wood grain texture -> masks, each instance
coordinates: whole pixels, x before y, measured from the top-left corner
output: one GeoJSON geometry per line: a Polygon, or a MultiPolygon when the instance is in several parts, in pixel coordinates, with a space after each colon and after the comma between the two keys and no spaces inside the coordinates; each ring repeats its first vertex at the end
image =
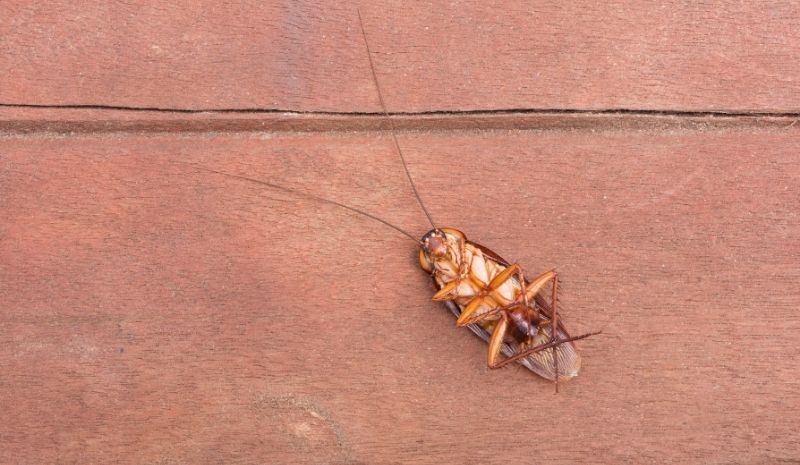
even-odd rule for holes
{"type": "Polygon", "coordinates": [[[248,108],[306,111],[373,112],[379,110],[355,10],[360,6],[389,109],[398,112],[516,109],[628,109],[798,112],[800,100],[800,7],[790,2],[769,3],[722,1],[699,5],[685,2],[612,2],[497,1],[433,2],[409,7],[408,2],[245,1],[241,2],[189,1],[152,4],[141,2],[32,2],[15,0],[0,2],[0,74],[4,76],[0,97],[1,104],[86,105],[197,109],[248,108]]]}
{"type": "Polygon", "coordinates": [[[800,285],[800,125],[796,124],[800,99],[800,9],[793,4],[592,2],[433,2],[223,2],[0,2],[0,463],[296,463],[300,464],[499,463],[797,463],[800,459],[800,285]],[[420,236],[429,228],[412,195],[380,110],[355,10],[360,7],[389,110],[399,137],[422,196],[440,225],[457,227],[532,273],[557,266],[561,279],[563,317],[572,333],[603,329],[603,335],[579,342],[584,370],[555,397],[551,385],[522,369],[486,370],[484,343],[456,324],[444,307],[430,301],[433,285],[416,264],[415,243],[376,222],[334,206],[202,169],[207,168],[262,179],[369,211],[420,236]]]}
{"type": "Polygon", "coordinates": [[[339,208],[197,169],[197,165],[260,178],[368,210],[421,235],[427,229],[385,133],[191,135],[145,134],[6,136],[0,140],[0,342],[1,462],[6,463],[543,463],[773,463],[800,459],[800,361],[800,287],[800,165],[797,128],[778,131],[677,131],[660,133],[563,131],[403,132],[399,137],[420,190],[438,223],[456,226],[531,272],[558,267],[562,277],[564,317],[572,332],[602,329],[604,334],[579,343],[584,362],[583,372],[554,398],[551,385],[520,369],[486,370],[484,345],[430,299],[433,287],[415,262],[414,243],[382,225],[339,208]]]}

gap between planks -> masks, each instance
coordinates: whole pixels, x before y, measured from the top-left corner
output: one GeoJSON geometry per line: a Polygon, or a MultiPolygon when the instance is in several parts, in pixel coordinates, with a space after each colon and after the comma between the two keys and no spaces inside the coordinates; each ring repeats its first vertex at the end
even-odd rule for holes
{"type": "MultiPolygon", "coordinates": [[[[0,104],[0,135],[138,133],[313,132],[387,131],[391,127],[386,115],[379,113],[304,112],[254,109],[202,110],[70,105],[46,105],[0,104]]],[[[464,131],[497,130],[586,131],[636,131],[653,132],[676,131],[732,131],[781,130],[794,128],[800,117],[800,113],[711,112],[693,112],[615,109],[611,110],[510,110],[484,111],[438,111],[415,113],[388,113],[397,131],[464,131]]]]}

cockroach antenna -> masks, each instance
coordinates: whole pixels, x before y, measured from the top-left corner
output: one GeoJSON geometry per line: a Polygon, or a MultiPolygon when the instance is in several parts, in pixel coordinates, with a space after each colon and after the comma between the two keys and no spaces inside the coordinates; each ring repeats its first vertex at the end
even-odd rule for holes
{"type": "Polygon", "coordinates": [[[414,181],[409,170],[395,133],[395,127],[392,119],[389,115],[383,98],[373,61],[372,56],[360,11],[357,8],[357,13],[362,34],[366,49],[371,72],[383,115],[388,121],[390,126],[391,134],[397,152],[399,156],[408,179],[414,194],[418,202],[433,228],[437,229],[430,213],[426,207],[419,194],[414,181]]]}
{"type": "Polygon", "coordinates": [[[234,174],[216,170],[192,163],[180,162],[180,163],[191,166],[197,169],[233,178],[240,179],[283,191],[291,194],[334,205],[375,220],[399,232],[419,244],[420,240],[416,238],[403,229],[391,223],[365,211],[359,209],[330,199],[299,191],[277,184],[245,176],[234,174]]]}

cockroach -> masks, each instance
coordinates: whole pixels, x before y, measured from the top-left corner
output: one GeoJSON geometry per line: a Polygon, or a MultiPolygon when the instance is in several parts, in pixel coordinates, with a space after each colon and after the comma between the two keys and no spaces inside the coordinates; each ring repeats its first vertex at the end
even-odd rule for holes
{"type": "Polygon", "coordinates": [[[250,181],[322,202],[332,204],[380,222],[417,242],[419,249],[418,258],[421,268],[430,275],[437,290],[431,300],[442,302],[455,315],[457,327],[467,327],[488,344],[487,361],[488,368],[495,369],[517,362],[538,375],[554,382],[557,392],[559,381],[569,380],[578,374],[582,362],[573,342],[600,333],[594,332],[571,337],[559,317],[557,309],[558,275],[553,269],[528,280],[519,264],[509,262],[488,248],[467,239],[464,233],[454,228],[436,226],[417,189],[396,136],[394,124],[386,109],[361,16],[357,13],[373,79],[383,115],[389,123],[395,150],[403,166],[413,192],[432,229],[425,233],[419,240],[403,229],[375,215],[333,200],[293,190],[274,183],[206,168],[201,169],[223,175],[250,181]],[[547,283],[550,283],[549,301],[545,295],[547,283]]]}

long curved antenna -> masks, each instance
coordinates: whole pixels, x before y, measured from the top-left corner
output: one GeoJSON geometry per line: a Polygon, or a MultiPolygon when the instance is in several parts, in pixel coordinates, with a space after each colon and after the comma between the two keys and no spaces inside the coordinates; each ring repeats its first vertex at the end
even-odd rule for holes
{"type": "Polygon", "coordinates": [[[291,194],[338,206],[377,221],[403,234],[415,242],[419,244],[419,240],[401,228],[390,223],[376,216],[369,213],[333,200],[294,190],[287,187],[261,180],[244,176],[219,171],[191,163],[180,162],[182,163],[204,171],[252,182],[287,192],[291,194]]]}
{"type": "Polygon", "coordinates": [[[366,48],[371,71],[383,114],[390,124],[391,133],[395,147],[398,153],[411,186],[414,194],[418,202],[433,228],[436,228],[430,213],[422,201],[412,177],[410,173],[395,133],[395,127],[392,119],[389,117],[387,109],[383,99],[373,62],[372,56],[365,31],[362,18],[359,10],[357,9],[360,27],[366,48]]]}

